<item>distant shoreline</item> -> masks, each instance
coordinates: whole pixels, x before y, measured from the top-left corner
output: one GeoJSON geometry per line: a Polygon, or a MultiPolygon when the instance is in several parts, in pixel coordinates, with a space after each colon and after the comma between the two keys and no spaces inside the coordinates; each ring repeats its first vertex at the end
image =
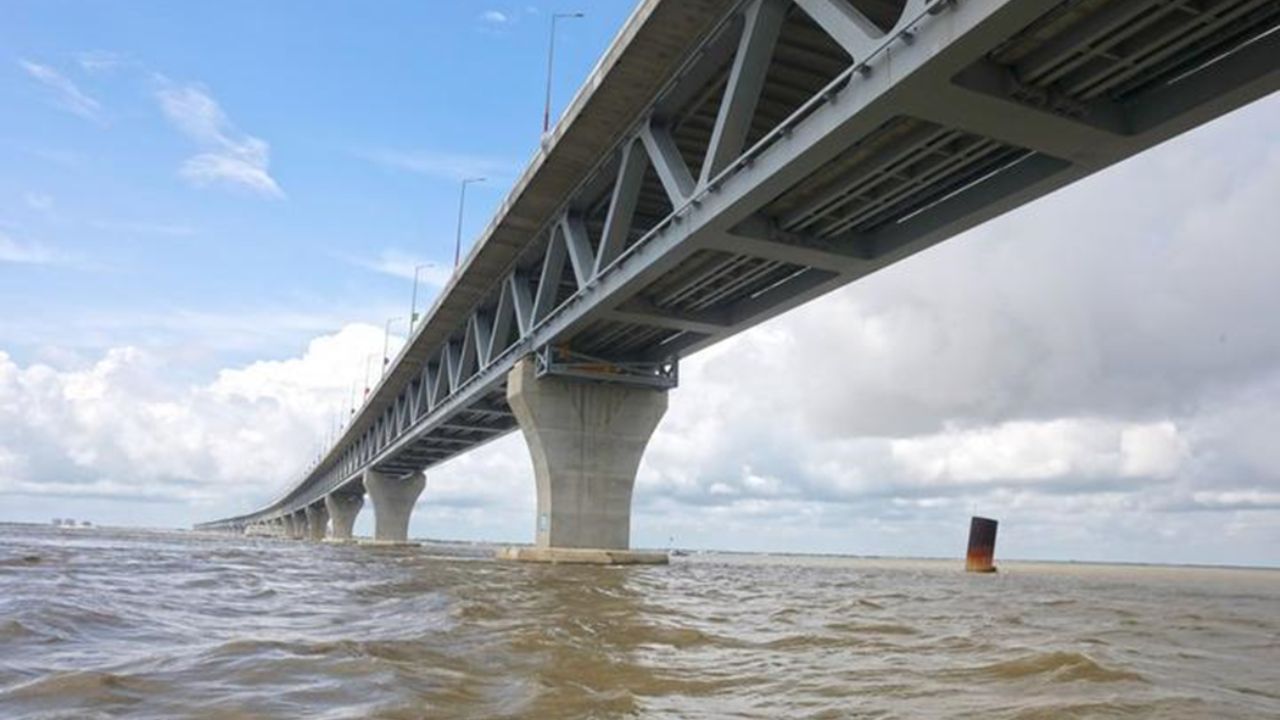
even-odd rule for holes
{"type": "MultiPolygon", "coordinates": [[[[742,558],[801,558],[879,562],[963,563],[963,557],[868,555],[822,552],[766,551],[670,547],[660,548],[636,548],[641,550],[676,551],[688,558],[704,557],[709,555],[742,558]]],[[[1019,566],[1022,570],[1035,565],[1049,565],[1065,567],[1104,567],[1199,570],[1236,570],[1280,572],[1280,566],[1188,563],[1164,563],[1115,560],[1045,559],[1037,558],[997,557],[997,565],[1019,566]]],[[[54,526],[48,523],[17,521],[0,521],[0,527],[43,528],[54,530],[147,532],[169,532],[187,534],[206,534],[199,531],[186,528],[99,525],[85,526],[54,526]]],[[[471,547],[487,548],[523,544],[501,541],[460,540],[414,537],[413,541],[440,546],[471,547]]]]}

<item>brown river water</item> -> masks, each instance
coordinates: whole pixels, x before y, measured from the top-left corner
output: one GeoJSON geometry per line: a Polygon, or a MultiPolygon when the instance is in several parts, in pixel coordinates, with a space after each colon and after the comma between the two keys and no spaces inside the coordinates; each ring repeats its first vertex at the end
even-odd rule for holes
{"type": "Polygon", "coordinates": [[[173,532],[78,530],[0,525],[0,718],[574,718],[578,717],[743,718],[1280,718],[1280,571],[1065,564],[1005,563],[995,576],[965,575],[960,562],[716,554],[678,557],[667,567],[615,568],[522,565],[492,561],[487,547],[427,544],[417,548],[382,549],[173,532]]]}

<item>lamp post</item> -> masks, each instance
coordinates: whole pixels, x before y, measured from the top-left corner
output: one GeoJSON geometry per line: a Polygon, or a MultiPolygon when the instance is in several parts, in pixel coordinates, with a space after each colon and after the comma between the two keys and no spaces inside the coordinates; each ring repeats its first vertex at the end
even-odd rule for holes
{"type": "Polygon", "coordinates": [[[396,317],[388,318],[384,326],[384,342],[382,356],[382,373],[380,377],[385,375],[386,368],[389,363],[388,349],[389,343],[389,333],[392,323],[396,322],[405,318],[397,316],[396,317]]]}
{"type": "Polygon", "coordinates": [[[466,190],[468,185],[474,183],[482,182],[487,179],[483,177],[474,177],[470,178],[464,178],[461,182],[459,206],[455,240],[455,271],[460,263],[460,250],[463,216],[465,204],[466,190]]]}
{"type": "Polygon", "coordinates": [[[420,270],[430,267],[434,267],[434,263],[428,263],[426,264],[416,265],[414,269],[413,282],[413,289],[411,303],[411,313],[409,317],[409,331],[411,336],[416,323],[418,315],[416,307],[416,301],[419,279],[420,270]]]}
{"type": "Polygon", "coordinates": [[[370,383],[370,364],[375,355],[371,353],[366,355],[366,359],[365,376],[363,401],[367,401],[368,396],[371,390],[370,383]]]}
{"type": "Polygon", "coordinates": [[[548,57],[546,91],[545,95],[544,112],[543,135],[549,132],[553,66],[554,62],[555,33],[558,20],[564,18],[584,18],[584,13],[576,12],[574,13],[552,13],[551,20],[550,35],[548,57]]]}

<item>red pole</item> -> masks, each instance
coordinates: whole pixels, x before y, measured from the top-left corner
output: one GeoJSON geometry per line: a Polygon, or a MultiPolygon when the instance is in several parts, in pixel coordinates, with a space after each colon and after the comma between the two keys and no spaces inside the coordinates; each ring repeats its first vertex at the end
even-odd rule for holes
{"type": "Polygon", "coordinates": [[[966,571],[988,573],[995,572],[996,568],[993,563],[998,524],[997,520],[975,516],[971,520],[970,534],[966,562],[966,571]]]}

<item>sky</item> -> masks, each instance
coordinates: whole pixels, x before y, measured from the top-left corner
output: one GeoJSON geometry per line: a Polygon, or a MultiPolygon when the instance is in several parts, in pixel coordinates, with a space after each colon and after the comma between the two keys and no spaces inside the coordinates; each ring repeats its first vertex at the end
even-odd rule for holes
{"type": "MultiPolygon", "coordinates": [[[[417,305],[423,309],[446,280],[453,262],[459,181],[472,176],[462,233],[464,253],[531,156],[540,135],[549,13],[586,10],[558,33],[553,114],[562,109],[632,9],[629,0],[565,2],[300,3],[10,2],[0,7],[0,455],[0,522],[72,517],[97,523],[177,527],[253,509],[278,494],[318,450],[387,345],[397,348],[412,298],[414,267],[422,266],[417,305]]],[[[962,553],[971,514],[1001,519],[998,556],[1062,560],[1280,565],[1280,324],[1271,316],[1280,305],[1280,97],[1274,95],[689,358],[636,480],[632,545],[947,557],[962,553]]],[[[523,439],[516,433],[431,470],[410,534],[458,540],[532,541],[535,485],[523,439]]],[[[367,508],[356,530],[372,526],[367,508]]]]}

